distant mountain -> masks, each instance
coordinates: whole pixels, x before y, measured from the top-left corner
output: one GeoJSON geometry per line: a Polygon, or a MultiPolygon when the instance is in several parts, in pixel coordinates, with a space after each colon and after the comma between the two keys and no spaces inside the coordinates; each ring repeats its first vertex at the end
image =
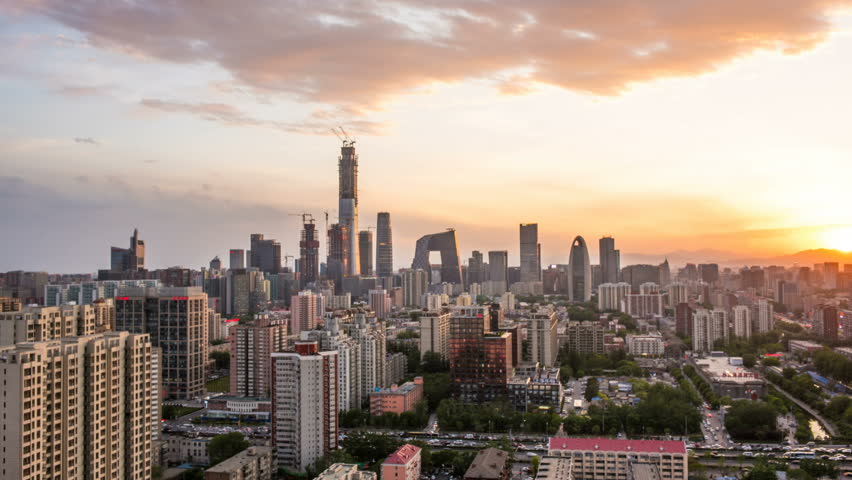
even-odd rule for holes
{"type": "Polygon", "coordinates": [[[737,263],[745,264],[774,265],[791,266],[792,265],[811,266],[816,263],[833,262],[838,262],[841,266],[841,272],[844,264],[852,264],[852,252],[844,252],[832,249],[810,249],[788,255],[759,259],[745,259],[746,261],[739,260],[737,263]]]}
{"type": "Polygon", "coordinates": [[[623,253],[621,262],[622,266],[634,264],[661,264],[667,257],[671,266],[680,266],[686,263],[717,263],[721,265],[734,267],[756,265],[767,266],[771,265],[790,266],[794,265],[811,266],[816,263],[837,262],[841,264],[841,272],[843,269],[842,264],[852,264],[852,252],[846,252],[830,249],[813,249],[801,251],[793,254],[770,257],[744,257],[732,252],[710,249],[703,249],[694,251],[678,250],[669,253],[653,255],[636,253],[623,253]]]}

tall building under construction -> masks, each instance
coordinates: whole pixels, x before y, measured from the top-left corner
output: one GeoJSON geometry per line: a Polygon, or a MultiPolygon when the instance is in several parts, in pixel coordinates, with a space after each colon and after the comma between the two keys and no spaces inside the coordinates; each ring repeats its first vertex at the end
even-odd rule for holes
{"type": "Polygon", "coordinates": [[[360,271],[360,263],[358,239],[358,189],[357,185],[358,173],[358,157],[354,148],[355,141],[345,135],[342,139],[341,154],[339,158],[339,223],[348,233],[347,243],[348,247],[347,256],[348,261],[345,266],[344,275],[358,275],[360,271]]]}

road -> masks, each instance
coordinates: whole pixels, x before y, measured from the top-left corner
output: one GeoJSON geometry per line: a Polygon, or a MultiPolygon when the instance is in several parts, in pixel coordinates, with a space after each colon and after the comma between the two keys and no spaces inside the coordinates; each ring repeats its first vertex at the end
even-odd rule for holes
{"type": "Polygon", "coordinates": [[[582,379],[575,379],[571,380],[566,384],[565,393],[565,398],[563,404],[563,414],[566,415],[574,413],[577,413],[574,407],[574,400],[582,400],[582,410],[586,410],[588,407],[588,402],[584,399],[586,382],[589,377],[585,377],[582,379]]]}
{"type": "Polygon", "coordinates": [[[837,437],[837,432],[835,426],[808,405],[790,394],[777,385],[770,381],[764,377],[767,383],[775,387],[780,392],[820,422],[820,423],[825,429],[831,437],[837,437]]]}

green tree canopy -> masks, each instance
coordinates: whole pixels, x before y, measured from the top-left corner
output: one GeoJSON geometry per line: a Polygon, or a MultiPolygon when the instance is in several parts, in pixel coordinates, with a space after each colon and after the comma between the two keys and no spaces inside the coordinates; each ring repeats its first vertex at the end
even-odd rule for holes
{"type": "Polygon", "coordinates": [[[250,443],[243,437],[242,433],[236,432],[232,432],[227,434],[219,435],[213,438],[208,445],[208,454],[210,458],[210,464],[215,465],[235,455],[249,447],[250,443]]]}

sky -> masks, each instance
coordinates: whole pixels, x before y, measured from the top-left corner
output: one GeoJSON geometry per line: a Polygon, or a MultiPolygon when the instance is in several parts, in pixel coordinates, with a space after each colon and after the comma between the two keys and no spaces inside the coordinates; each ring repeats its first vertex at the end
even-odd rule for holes
{"type": "Polygon", "coordinates": [[[134,227],[146,242],[149,268],[205,266],[214,255],[226,259],[229,248],[247,248],[251,232],[280,240],[287,255],[298,255],[299,213],[312,213],[320,225],[336,221],[338,140],[330,129],[341,125],[358,141],[361,227],[374,226],[377,211],[392,213],[395,267],[409,267],[417,237],[456,227],[463,258],[473,250],[509,250],[510,264],[518,265],[518,223],[538,223],[544,264],[567,263],[572,238],[584,235],[596,262],[598,237],[612,234],[626,261],[691,251],[696,261],[768,257],[813,248],[852,250],[852,216],[848,186],[852,168],[848,112],[852,111],[852,0],[508,0],[288,1],[173,0],[0,0],[0,222],[3,226],[0,271],[16,269],[87,273],[109,266],[109,246],[125,246],[134,227]]]}

